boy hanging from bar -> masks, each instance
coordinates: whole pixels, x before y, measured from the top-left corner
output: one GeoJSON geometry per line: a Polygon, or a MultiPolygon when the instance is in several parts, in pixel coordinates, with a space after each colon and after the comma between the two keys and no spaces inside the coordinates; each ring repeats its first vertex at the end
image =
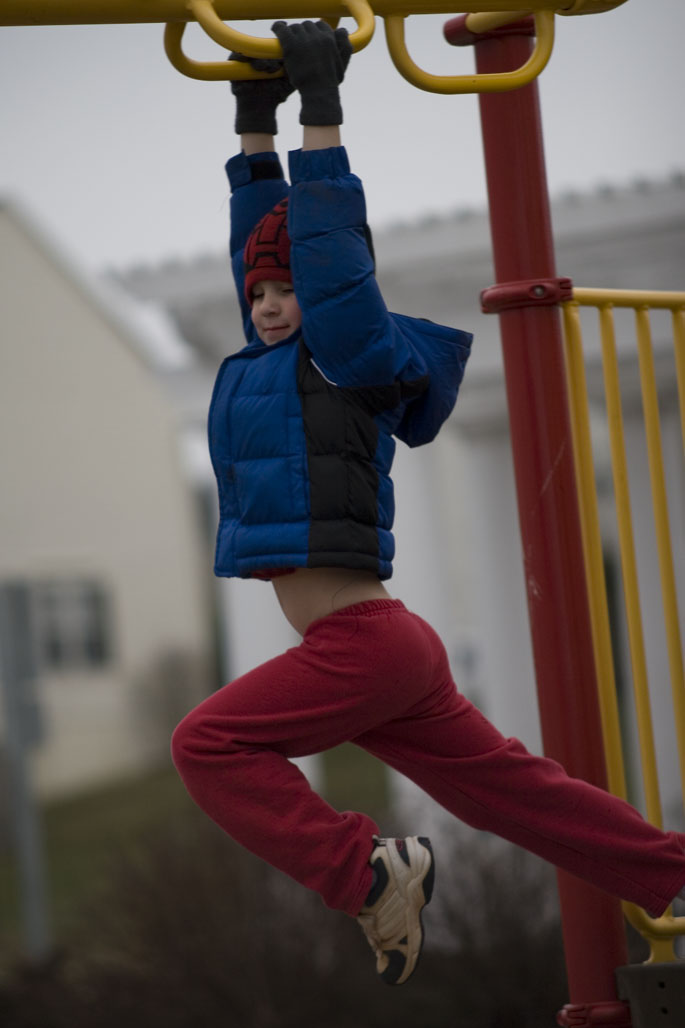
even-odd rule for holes
{"type": "Polygon", "coordinates": [[[194,800],[236,841],[320,895],[328,906],[357,918],[376,955],[377,971],[388,984],[403,984],[414,971],[423,943],[421,913],[433,893],[434,857],[427,837],[385,838],[366,813],[336,810],[316,794],[292,760],[351,740],[409,778],[462,821],[509,840],[657,917],[685,887],[685,835],[662,833],[626,803],[583,781],[570,778],[556,762],[529,754],[518,740],[504,737],[457,691],[444,648],[434,629],[386,591],[394,554],[392,464],[396,437],[413,447],[431,442],[453,408],[471,347],[470,334],[387,311],[376,282],[361,181],[351,171],[340,137],[342,118],[339,90],[351,53],[346,31],[321,22],[292,25],[277,21],[272,29],[283,47],[283,78],[234,82],[241,152],[226,164],[232,191],[230,252],[248,345],[222,362],[209,415],[209,445],[218,485],[220,509],[215,574],[269,580],[287,619],[302,637],[300,644],[225,686],[193,710],[175,730],[172,746],[176,766],[194,800]],[[291,186],[285,180],[274,146],[277,106],[296,90],[300,96],[303,146],[289,154],[291,186]]]}

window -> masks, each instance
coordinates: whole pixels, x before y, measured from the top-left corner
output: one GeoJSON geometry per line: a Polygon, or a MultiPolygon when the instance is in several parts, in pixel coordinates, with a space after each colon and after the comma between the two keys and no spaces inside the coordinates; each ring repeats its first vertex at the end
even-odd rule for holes
{"type": "Polygon", "coordinates": [[[44,671],[90,670],[104,667],[112,661],[111,606],[105,589],[97,581],[74,579],[57,579],[35,583],[34,588],[36,645],[39,664],[44,671]]]}

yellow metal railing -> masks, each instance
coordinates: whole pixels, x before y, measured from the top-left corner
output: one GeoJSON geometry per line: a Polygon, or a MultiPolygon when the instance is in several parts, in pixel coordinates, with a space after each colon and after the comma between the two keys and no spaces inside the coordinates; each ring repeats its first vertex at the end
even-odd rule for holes
{"type": "Polygon", "coordinates": [[[212,80],[265,77],[242,62],[224,60],[199,62],[188,58],[180,46],[187,22],[196,20],[208,35],[226,50],[239,52],[251,57],[281,57],[280,43],[272,37],[249,36],[232,28],[223,20],[261,20],[322,18],[335,25],[341,17],[351,15],[358,24],[350,39],[355,52],[368,45],[374,33],[376,16],[384,18],[388,50],[398,71],[416,87],[432,92],[449,93],[498,92],[519,88],[533,80],[546,67],[554,44],[554,14],[573,15],[599,13],[621,6],[624,0],[528,0],[518,11],[514,0],[458,0],[459,13],[466,13],[469,32],[482,32],[532,14],[535,20],[536,45],[529,59],[519,68],[507,72],[476,75],[433,75],[418,67],[407,52],[404,23],[408,15],[455,13],[454,0],[1,0],[0,25],[120,23],[166,22],[164,45],[169,60],[181,73],[197,79],[212,80]]]}
{"type": "MultiPolygon", "coordinates": [[[[434,75],[417,66],[408,53],[405,38],[405,14],[388,13],[384,17],[388,50],[397,70],[412,84],[426,91],[445,94],[506,91],[526,85],[543,71],[551,56],[554,40],[554,12],[538,10],[535,14],[536,43],[530,58],[520,67],[508,72],[485,74],[434,75]]],[[[254,37],[236,31],[219,19],[211,0],[187,0],[188,5],[202,27],[213,40],[226,48],[255,57],[279,57],[280,45],[276,39],[254,37]]],[[[164,43],[167,56],[176,69],[191,77],[206,80],[251,78],[257,75],[246,63],[233,61],[199,62],[189,59],[182,50],[182,38],[186,27],[185,22],[168,22],[165,29],[164,43]]],[[[358,51],[369,44],[375,29],[374,13],[367,0],[342,0],[342,13],[353,15],[358,27],[349,37],[354,51],[358,51]]],[[[526,12],[473,14],[473,31],[482,31],[520,19],[526,12]]],[[[337,3],[334,8],[337,14],[325,16],[331,24],[336,24],[339,19],[337,3]]]]}
{"type": "MultiPolygon", "coordinates": [[[[616,340],[614,308],[630,308],[634,313],[635,331],[655,527],[682,793],[685,798],[685,678],[666,490],[650,311],[658,309],[671,311],[682,434],[685,449],[685,293],[587,289],[574,289],[573,299],[562,305],[572,424],[592,627],[610,791],[624,798],[627,793],[617,698],[592,449],[580,306],[597,309],[616,510],[641,766],[647,818],[661,828],[662,814],[644,640],[630,499],[616,340]]],[[[624,904],[627,917],[652,946],[651,960],[674,960],[673,940],[676,935],[685,934],[685,917],[674,918],[670,912],[655,920],[632,904],[624,904]]]]}
{"type": "MultiPolygon", "coordinates": [[[[2,0],[0,7],[0,25],[145,23],[194,20],[190,0],[2,0]]],[[[434,13],[509,12],[518,8],[522,14],[542,10],[568,15],[602,13],[622,5],[626,0],[526,0],[518,5],[515,0],[408,0],[372,0],[371,7],[377,15],[434,13]]],[[[304,18],[341,16],[345,13],[343,0],[214,0],[213,5],[220,18],[238,20],[281,18],[298,20],[304,18]]]]}

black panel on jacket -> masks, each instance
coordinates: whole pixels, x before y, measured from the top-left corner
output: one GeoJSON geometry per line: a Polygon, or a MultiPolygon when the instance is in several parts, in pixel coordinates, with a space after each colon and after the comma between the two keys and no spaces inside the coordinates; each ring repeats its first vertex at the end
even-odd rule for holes
{"type": "Polygon", "coordinates": [[[401,399],[402,390],[399,383],[382,387],[356,388],[338,387],[328,382],[314,365],[306,345],[301,341],[298,362],[298,386],[302,407],[310,484],[311,519],[308,566],[340,566],[344,554],[344,566],[378,572],[378,473],[373,464],[379,434],[374,415],[397,406],[401,399]]]}

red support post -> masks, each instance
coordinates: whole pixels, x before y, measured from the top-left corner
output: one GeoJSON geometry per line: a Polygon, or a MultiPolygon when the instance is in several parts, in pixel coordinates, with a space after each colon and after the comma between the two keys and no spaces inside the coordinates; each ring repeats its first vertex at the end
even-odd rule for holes
{"type": "MultiPolygon", "coordinates": [[[[606,789],[607,782],[587,598],[558,302],[570,293],[570,282],[556,276],[537,82],[512,92],[479,95],[497,286],[483,292],[483,310],[499,312],[525,574],[544,752],[563,764],[569,773],[606,789]]],[[[625,930],[619,901],[560,870],[558,880],[570,999],[557,1018],[559,1025],[577,1028],[630,1028],[630,1009],[617,998],[614,969],[627,963],[625,930]]],[[[447,22],[444,34],[450,43],[475,46],[477,73],[502,72],[520,67],[531,55],[532,18],[476,37],[465,29],[465,17],[447,22]]]]}

